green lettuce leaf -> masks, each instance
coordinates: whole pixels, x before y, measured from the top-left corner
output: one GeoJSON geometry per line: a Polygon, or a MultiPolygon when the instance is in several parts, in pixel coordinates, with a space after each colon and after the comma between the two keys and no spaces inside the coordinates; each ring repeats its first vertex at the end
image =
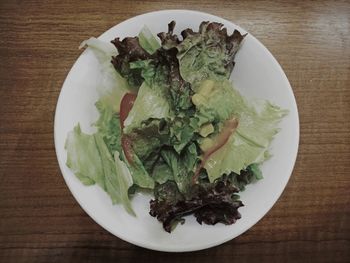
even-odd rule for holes
{"type": "Polygon", "coordinates": [[[233,115],[239,119],[239,124],[236,131],[231,136],[226,144],[221,148],[210,156],[205,165],[209,178],[211,182],[218,178],[223,174],[229,174],[232,172],[239,174],[241,170],[245,170],[249,164],[256,163],[261,163],[267,158],[269,145],[274,136],[279,130],[277,126],[280,121],[288,112],[266,101],[261,110],[258,110],[247,103],[237,90],[232,89],[234,95],[231,102],[234,107],[233,115]]]}
{"type": "Polygon", "coordinates": [[[100,101],[104,101],[105,104],[109,104],[115,112],[119,112],[121,100],[125,93],[131,90],[131,88],[128,83],[115,69],[111,62],[112,57],[117,56],[117,49],[110,43],[102,41],[93,37],[87,40],[86,40],[81,43],[80,48],[82,48],[86,46],[93,51],[101,66],[100,70],[101,76],[100,83],[97,89],[100,97],[100,101]]]}
{"type": "Polygon", "coordinates": [[[175,118],[170,127],[171,141],[170,139],[171,144],[174,148],[177,153],[180,154],[183,149],[193,140],[194,140],[195,136],[194,134],[195,130],[190,124],[190,119],[186,117],[181,117],[183,118],[175,118]]]}
{"type": "Polygon", "coordinates": [[[108,193],[112,200],[113,204],[121,203],[129,214],[136,215],[132,208],[130,200],[128,194],[128,189],[132,186],[133,182],[132,177],[129,170],[124,162],[119,159],[119,153],[117,152],[114,153],[114,160],[112,155],[109,151],[101,136],[97,134],[94,134],[95,141],[99,152],[101,157],[104,174],[106,188],[106,192],[108,193]]]}
{"type": "MultiPolygon", "coordinates": [[[[194,107],[190,100],[191,90],[188,83],[184,82],[180,75],[176,55],[176,49],[170,50],[159,49],[155,54],[153,59],[141,60],[130,63],[131,69],[141,69],[141,74],[150,90],[154,92],[163,98],[163,103],[167,102],[168,115],[149,116],[152,111],[148,111],[147,117],[143,118],[142,122],[152,119],[159,119],[163,116],[163,120],[167,122],[170,129],[170,145],[172,145],[179,154],[185,146],[191,141],[194,135],[194,131],[193,127],[189,126],[189,122],[190,116],[194,114],[194,107]],[[173,117],[177,114],[177,118],[173,117]]],[[[169,144],[169,142],[159,138],[159,134],[155,131],[152,136],[144,136],[144,140],[147,140],[146,144],[149,143],[156,148],[158,142],[160,147],[163,144],[169,144]]],[[[145,145],[137,149],[143,149],[140,158],[144,160],[146,150],[148,150],[152,147],[145,145]]],[[[142,128],[139,121],[137,126],[132,128],[133,130],[142,128]]],[[[149,100],[140,92],[138,96],[144,96],[143,100],[149,100]]],[[[127,126],[127,122],[125,132],[130,132],[127,126]]],[[[154,102],[153,106],[158,106],[154,102]]],[[[148,129],[147,126],[142,129],[148,129]]],[[[138,143],[139,147],[142,144],[138,143]]]]}
{"type": "Polygon", "coordinates": [[[261,170],[259,166],[259,164],[254,163],[250,165],[247,168],[247,170],[253,174],[253,178],[256,180],[260,180],[263,179],[262,171],[261,170]]]}
{"type": "Polygon", "coordinates": [[[154,167],[152,173],[152,177],[158,184],[162,184],[170,180],[174,180],[174,177],[172,172],[170,168],[166,163],[162,162],[157,162],[157,163],[154,167]]]}
{"type": "MultiPolygon", "coordinates": [[[[108,104],[104,104],[103,101],[97,101],[96,106],[100,112],[100,116],[95,125],[98,129],[98,135],[102,137],[112,157],[116,152],[123,153],[121,142],[121,138],[122,134],[119,117],[108,104]]],[[[149,188],[153,189],[154,185],[154,181],[153,180],[143,166],[142,162],[141,162],[136,153],[133,155],[134,163],[131,165],[128,164],[124,155],[121,155],[122,160],[125,161],[127,166],[131,173],[134,183],[143,188],[149,188]]],[[[145,151],[150,152],[154,149],[153,145],[146,137],[138,136],[133,136],[133,143],[141,153],[145,151]]]]}
{"type": "Polygon", "coordinates": [[[236,91],[232,88],[232,84],[227,80],[217,81],[209,80],[205,80],[200,86],[198,92],[194,95],[192,99],[196,106],[197,112],[195,117],[198,118],[199,123],[211,122],[215,121],[218,122],[222,122],[233,117],[234,114],[237,114],[242,111],[236,107],[243,107],[239,105],[246,105],[241,101],[242,97],[236,94],[236,91]]]}
{"type": "Polygon", "coordinates": [[[87,46],[93,50],[96,54],[98,58],[101,62],[106,62],[108,59],[110,65],[111,57],[117,55],[117,50],[112,43],[102,41],[94,37],[88,38],[90,39],[85,40],[80,44],[79,49],[81,49],[87,46]]]}
{"type": "Polygon", "coordinates": [[[114,152],[114,159],[102,136],[98,134],[89,135],[82,132],[78,124],[68,135],[65,145],[65,149],[67,150],[67,160],[66,164],[83,184],[90,185],[97,183],[100,187],[106,191],[111,198],[113,204],[121,203],[130,214],[135,215],[131,207],[131,203],[128,196],[128,189],[133,183],[130,172],[127,168],[126,164],[119,159],[119,152],[114,152]]]}
{"type": "Polygon", "coordinates": [[[127,118],[124,122],[124,131],[126,134],[130,133],[134,129],[141,128],[143,122],[149,119],[163,119],[170,118],[172,114],[169,102],[163,95],[161,92],[154,87],[150,87],[144,82],[141,86],[139,90],[138,95],[130,112],[127,118]]]}
{"type": "Polygon", "coordinates": [[[161,146],[165,144],[169,144],[169,133],[170,133],[167,121],[155,119],[151,119],[142,123],[140,128],[135,129],[130,133],[128,135],[132,142],[132,147],[136,154],[143,162],[150,158],[150,156],[156,154],[159,150],[161,146]]]}
{"type": "Polygon", "coordinates": [[[152,54],[156,52],[156,50],[160,48],[160,45],[158,41],[147,26],[144,26],[140,32],[138,36],[139,38],[139,42],[143,49],[144,49],[150,54],[152,54]]]}
{"type": "Polygon", "coordinates": [[[180,155],[173,149],[171,147],[162,149],[161,154],[164,161],[168,165],[172,172],[175,183],[176,182],[179,189],[182,193],[188,192],[191,185],[191,180],[193,176],[195,167],[198,160],[198,155],[196,147],[194,143],[193,143],[188,146],[184,150],[180,155]]]}
{"type": "Polygon", "coordinates": [[[221,28],[224,26],[219,23],[202,22],[199,28],[199,32],[194,32],[189,29],[182,31],[183,41],[176,46],[178,50],[177,57],[179,61],[181,77],[192,85],[192,89],[196,90],[197,85],[202,81],[206,79],[210,79],[219,80],[228,79],[232,71],[234,64],[234,57],[244,37],[236,29],[232,35],[228,35],[226,28],[221,28]]]}
{"type": "Polygon", "coordinates": [[[101,157],[97,149],[96,143],[93,135],[88,135],[82,132],[79,124],[72,129],[74,130],[69,132],[65,144],[65,148],[67,151],[67,159],[66,164],[82,183],[86,185],[92,185],[96,183],[102,188],[106,189],[105,185],[104,174],[102,164],[101,157]]]}
{"type": "Polygon", "coordinates": [[[119,116],[114,109],[109,103],[102,99],[101,99],[94,104],[98,110],[100,114],[99,118],[94,125],[97,127],[99,133],[103,138],[111,154],[117,151],[120,152],[122,151],[121,144],[121,129],[119,116]]]}
{"type": "MultiPolygon", "coordinates": [[[[134,183],[135,184],[142,188],[154,189],[154,181],[146,170],[143,164],[140,160],[136,154],[133,154],[133,162],[134,163],[130,164],[126,161],[127,166],[131,173],[132,178],[134,183]]],[[[123,159],[126,160],[126,159],[123,153],[123,159]]]]}
{"type": "Polygon", "coordinates": [[[184,81],[180,74],[179,65],[176,55],[178,50],[174,48],[168,50],[161,48],[153,54],[151,58],[144,60],[140,60],[130,63],[130,68],[133,70],[141,70],[141,75],[145,81],[150,87],[154,87],[162,92],[164,96],[168,99],[172,107],[175,112],[187,110],[193,106],[189,97],[193,94],[189,83],[184,81]]]}

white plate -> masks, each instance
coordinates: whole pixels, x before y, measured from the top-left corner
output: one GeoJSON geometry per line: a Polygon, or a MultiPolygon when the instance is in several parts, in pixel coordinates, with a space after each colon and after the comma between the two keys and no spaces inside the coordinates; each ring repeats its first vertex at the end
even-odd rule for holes
{"type": "MultiPolygon", "coordinates": [[[[236,64],[231,77],[235,86],[241,93],[249,98],[267,99],[281,107],[289,110],[289,114],[280,124],[281,130],[272,143],[271,150],[273,157],[262,165],[262,170],[265,178],[254,184],[248,186],[246,190],[240,194],[245,206],[239,209],[242,218],[232,225],[228,226],[218,224],[214,226],[200,225],[195,221],[194,217],[187,217],[185,225],[180,225],[170,234],[164,231],[160,223],[148,214],[150,196],[138,195],[134,198],[132,203],[138,217],[133,217],[127,214],[121,206],[111,204],[110,198],[97,186],[85,187],[65,165],[66,159],[66,153],[64,145],[67,134],[80,121],[83,132],[93,132],[90,126],[98,117],[94,104],[97,99],[96,86],[100,77],[98,61],[89,50],[83,52],[70,71],[63,85],[57,104],[54,128],[55,146],[59,164],[66,183],[77,201],[90,217],[109,232],[124,240],[139,246],[155,250],[176,252],[200,250],[218,245],[234,238],[250,228],[264,216],[279,198],[289,179],[296,159],[299,137],[299,123],[296,102],[290,84],[279,64],[267,49],[249,33],[235,59],[236,64]]],[[[186,28],[198,29],[199,24],[203,21],[214,21],[223,23],[230,33],[236,28],[242,33],[247,32],[238,26],[224,19],[205,13],[183,10],[167,10],[144,14],[131,18],[115,26],[102,34],[99,38],[105,41],[110,41],[117,36],[122,38],[137,35],[145,23],[154,33],[167,31],[167,24],[172,20],[176,20],[176,34],[186,28]]]]}

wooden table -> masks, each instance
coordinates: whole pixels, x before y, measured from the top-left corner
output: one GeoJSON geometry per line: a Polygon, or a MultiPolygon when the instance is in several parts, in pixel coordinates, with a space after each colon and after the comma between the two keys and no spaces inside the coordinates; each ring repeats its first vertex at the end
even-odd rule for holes
{"type": "Polygon", "coordinates": [[[286,2],[264,1],[246,1],[238,3],[227,1],[103,1],[0,1],[0,262],[147,262],[230,262],[350,262],[350,3],[345,1],[294,1],[286,2]],[[174,254],[154,252],[131,245],[111,235],[94,222],[79,206],[70,193],[60,173],[55,154],[53,139],[53,124],[56,102],[63,82],[70,68],[81,52],[77,48],[81,41],[91,36],[96,36],[118,23],[135,15],[155,10],[176,8],[195,9],[211,13],[233,21],[248,30],[267,46],[283,67],[292,85],[296,97],[300,115],[301,137],[298,157],[292,177],[282,196],[273,208],[258,224],[236,239],[217,247],[199,252],[174,254]]]}

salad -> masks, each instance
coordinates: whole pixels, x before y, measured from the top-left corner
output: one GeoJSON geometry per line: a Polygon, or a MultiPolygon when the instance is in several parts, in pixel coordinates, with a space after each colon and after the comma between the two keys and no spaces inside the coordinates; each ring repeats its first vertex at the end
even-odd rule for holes
{"type": "Polygon", "coordinates": [[[175,21],[168,24],[168,31],[157,34],[159,41],[145,25],[137,37],[116,38],[109,43],[95,38],[90,38],[82,43],[80,47],[87,47],[93,51],[101,66],[101,80],[97,89],[101,95],[95,105],[99,113],[99,118],[92,125],[97,128],[95,134],[85,134],[78,123],[68,135],[65,146],[67,153],[67,165],[81,182],[86,185],[98,184],[110,197],[113,204],[121,204],[129,214],[136,216],[131,203],[133,195],[137,192],[151,191],[154,195],[150,203],[150,214],[161,222],[165,231],[171,232],[178,223],[183,223],[186,215],[194,215],[198,222],[213,225],[217,223],[232,224],[241,217],[238,209],[244,205],[237,194],[249,184],[263,178],[259,165],[270,157],[269,146],[278,129],[277,125],[287,112],[265,100],[259,108],[245,99],[233,86],[230,76],[235,64],[234,59],[246,36],[236,30],[230,35],[221,23],[202,21],[197,32],[189,28],[182,31],[180,37],[174,33],[175,21]]]}

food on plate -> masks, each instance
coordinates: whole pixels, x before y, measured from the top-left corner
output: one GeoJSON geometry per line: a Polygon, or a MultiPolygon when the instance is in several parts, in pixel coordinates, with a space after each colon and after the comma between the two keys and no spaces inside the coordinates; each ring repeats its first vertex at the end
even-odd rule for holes
{"type": "Polygon", "coordinates": [[[137,192],[147,189],[153,191],[154,197],[150,202],[150,215],[157,218],[163,225],[164,230],[171,232],[178,223],[183,223],[186,215],[194,215],[198,222],[213,225],[217,223],[232,224],[241,217],[238,210],[243,204],[238,195],[249,183],[262,179],[262,173],[259,167],[269,156],[269,145],[278,131],[277,125],[287,112],[266,101],[258,108],[240,94],[233,86],[230,76],[235,64],[234,59],[246,36],[236,30],[230,35],[222,24],[214,22],[201,22],[198,32],[188,28],[182,31],[180,36],[174,33],[175,21],[168,24],[168,32],[158,33],[159,41],[146,26],[141,31],[137,37],[116,38],[109,43],[95,38],[91,38],[83,42],[81,47],[87,47],[93,51],[99,61],[101,70],[101,80],[98,89],[101,98],[95,104],[100,116],[93,125],[98,130],[93,134],[85,134],[78,123],[68,135],[65,146],[67,153],[67,165],[81,182],[86,185],[96,184],[108,194],[114,204],[121,204],[129,214],[136,216],[131,203],[132,196],[137,192]]]}

